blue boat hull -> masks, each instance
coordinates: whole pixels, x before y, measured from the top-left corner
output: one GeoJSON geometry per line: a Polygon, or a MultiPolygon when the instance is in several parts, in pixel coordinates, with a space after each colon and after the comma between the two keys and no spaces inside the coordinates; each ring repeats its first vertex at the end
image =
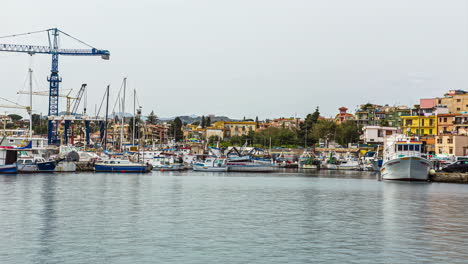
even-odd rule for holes
{"type": "Polygon", "coordinates": [[[6,165],[0,165],[0,174],[17,174],[18,172],[16,164],[10,164],[6,165]]]}
{"type": "Polygon", "coordinates": [[[36,164],[38,168],[38,172],[52,172],[54,171],[56,166],[56,162],[55,161],[51,161],[49,162],[44,162],[36,163],[36,164]]]}
{"type": "Polygon", "coordinates": [[[148,172],[148,166],[145,165],[139,166],[132,165],[128,166],[120,166],[104,165],[96,164],[95,167],[95,171],[98,172],[107,172],[126,173],[141,173],[148,172]]]}

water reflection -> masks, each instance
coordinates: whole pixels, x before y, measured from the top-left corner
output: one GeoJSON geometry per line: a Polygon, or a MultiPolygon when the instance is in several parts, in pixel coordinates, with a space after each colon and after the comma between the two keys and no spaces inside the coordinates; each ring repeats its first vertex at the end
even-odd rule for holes
{"type": "Polygon", "coordinates": [[[56,249],[55,247],[56,243],[55,239],[56,237],[56,200],[55,196],[56,186],[56,176],[52,174],[42,176],[42,181],[41,204],[43,208],[40,213],[41,221],[41,226],[39,230],[39,242],[40,246],[36,261],[38,263],[46,263],[50,262],[50,257],[55,253],[56,249]]]}

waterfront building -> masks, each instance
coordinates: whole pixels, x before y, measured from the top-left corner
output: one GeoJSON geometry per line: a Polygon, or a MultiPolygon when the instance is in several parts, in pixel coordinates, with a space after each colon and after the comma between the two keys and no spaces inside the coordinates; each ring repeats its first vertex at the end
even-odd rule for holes
{"type": "Polygon", "coordinates": [[[422,116],[416,115],[418,116],[402,116],[403,123],[402,128],[403,132],[407,135],[422,136],[432,136],[437,135],[437,120],[436,116],[432,115],[428,116],[422,116]]]}
{"type": "Polygon", "coordinates": [[[443,154],[459,156],[464,156],[468,155],[468,136],[462,135],[440,135],[436,137],[435,153],[438,155],[443,154]]]}
{"type": "Polygon", "coordinates": [[[437,131],[438,135],[451,134],[455,133],[456,131],[455,126],[456,114],[440,114],[438,115],[437,116],[437,131]]]}
{"type": "Polygon", "coordinates": [[[249,135],[249,132],[253,132],[257,130],[257,124],[256,122],[248,121],[218,121],[214,123],[213,123],[210,129],[219,129],[223,131],[223,138],[229,138],[235,136],[249,135]]]}
{"type": "Polygon", "coordinates": [[[377,143],[382,144],[384,143],[384,138],[398,133],[398,129],[394,127],[371,126],[364,126],[362,130],[363,132],[360,138],[363,142],[365,144],[377,143]]]}
{"type": "Polygon", "coordinates": [[[276,118],[278,119],[274,119],[269,123],[269,127],[283,128],[294,129],[299,129],[300,119],[301,118],[276,118]]]}
{"type": "Polygon", "coordinates": [[[391,106],[387,105],[383,106],[370,104],[366,104],[360,106],[356,111],[355,115],[357,124],[363,126],[369,125],[372,126],[384,126],[395,127],[397,128],[402,126],[401,116],[407,116],[411,115],[411,110],[406,106],[391,106]]]}
{"type": "Polygon", "coordinates": [[[340,124],[346,121],[351,120],[355,120],[355,116],[354,115],[347,112],[348,108],[344,107],[340,107],[339,110],[339,114],[336,115],[334,121],[338,124],[340,124]]]}

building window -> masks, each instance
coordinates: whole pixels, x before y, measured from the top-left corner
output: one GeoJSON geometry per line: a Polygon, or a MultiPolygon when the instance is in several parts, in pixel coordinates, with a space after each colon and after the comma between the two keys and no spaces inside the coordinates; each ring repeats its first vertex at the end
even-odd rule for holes
{"type": "Polygon", "coordinates": [[[460,111],[462,109],[458,108],[457,107],[457,111],[460,111]]]}
{"type": "Polygon", "coordinates": [[[432,135],[433,134],[433,130],[431,129],[429,129],[429,134],[432,135]]]}
{"type": "Polygon", "coordinates": [[[434,122],[434,119],[430,119],[429,121],[429,125],[432,126],[433,126],[434,122]]]}
{"type": "Polygon", "coordinates": [[[424,126],[425,125],[425,121],[424,118],[421,122],[421,126],[424,126]]]}
{"type": "Polygon", "coordinates": [[[412,125],[412,120],[406,120],[406,125],[412,125]]]}
{"type": "Polygon", "coordinates": [[[461,102],[461,99],[457,99],[457,102],[461,102]]]}
{"type": "MultiPolygon", "coordinates": [[[[447,118],[444,118],[444,122],[447,122],[447,118]]],[[[468,106],[467,105],[467,107],[468,107],[468,106]]]]}
{"type": "Polygon", "coordinates": [[[16,141],[14,139],[10,139],[9,142],[10,143],[14,143],[16,141]]]}
{"type": "Polygon", "coordinates": [[[438,138],[437,141],[438,144],[442,144],[442,138],[438,138]]]}
{"type": "Polygon", "coordinates": [[[449,154],[453,154],[453,148],[449,148],[449,154]]]}
{"type": "Polygon", "coordinates": [[[453,139],[452,138],[448,138],[447,141],[448,144],[452,144],[453,143],[453,139]]]}
{"type": "Polygon", "coordinates": [[[424,135],[425,131],[424,129],[421,129],[421,134],[424,135]]]}
{"type": "Polygon", "coordinates": [[[442,103],[440,98],[438,101],[438,104],[441,104],[442,103]]]}
{"type": "Polygon", "coordinates": [[[442,148],[439,148],[438,150],[438,154],[442,154],[443,152],[442,148]]]}

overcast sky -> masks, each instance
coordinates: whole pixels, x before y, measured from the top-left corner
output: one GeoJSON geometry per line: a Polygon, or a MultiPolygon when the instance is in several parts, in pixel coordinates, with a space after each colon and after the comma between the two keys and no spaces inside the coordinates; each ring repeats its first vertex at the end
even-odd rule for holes
{"type": "MultiPolygon", "coordinates": [[[[88,0],[76,1],[36,0],[32,1],[6,1],[0,10],[0,36],[56,27],[98,48],[111,50],[111,59],[106,61],[96,57],[60,57],[60,73],[63,78],[61,88],[73,88],[76,93],[83,82],[89,84],[88,109],[92,113],[102,97],[107,84],[111,84],[112,102],[121,86],[123,77],[128,76],[128,89],[136,89],[145,115],[152,110],[162,117],[191,114],[206,114],[226,115],[237,118],[258,116],[264,118],[291,116],[303,117],[319,106],[325,116],[335,115],[339,106],[345,106],[354,112],[357,105],[369,102],[394,105],[418,103],[420,97],[441,96],[447,89],[468,89],[468,0],[458,0],[235,0],[231,1],[219,0],[88,0]]],[[[46,78],[50,71],[51,55],[29,55],[1,52],[0,57],[1,96],[26,104],[26,95],[18,96],[16,91],[28,89],[26,83],[27,69],[31,64],[35,72],[35,90],[49,90],[46,78]]],[[[0,39],[0,43],[10,42],[44,45],[47,41],[45,35],[13,39],[0,39]]],[[[47,97],[34,97],[35,109],[47,113],[47,97]]],[[[62,38],[64,46],[82,48],[81,44],[62,38]]],[[[65,110],[65,100],[61,99],[61,110],[65,110]]],[[[11,109],[0,109],[0,113],[15,111],[11,109]]]]}

